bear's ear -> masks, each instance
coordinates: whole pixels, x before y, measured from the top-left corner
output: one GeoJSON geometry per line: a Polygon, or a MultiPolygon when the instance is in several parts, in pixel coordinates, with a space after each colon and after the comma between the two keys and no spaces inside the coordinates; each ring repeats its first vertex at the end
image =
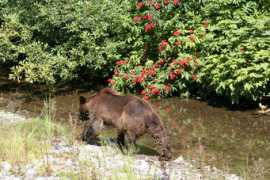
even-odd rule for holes
{"type": "Polygon", "coordinates": [[[86,102],[86,98],[82,96],[81,95],[79,99],[80,103],[81,104],[85,104],[86,102]]]}

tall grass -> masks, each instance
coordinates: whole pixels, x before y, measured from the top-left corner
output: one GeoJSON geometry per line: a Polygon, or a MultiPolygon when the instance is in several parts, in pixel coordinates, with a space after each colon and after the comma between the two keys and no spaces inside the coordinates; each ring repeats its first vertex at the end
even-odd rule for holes
{"type": "Polygon", "coordinates": [[[269,159],[265,160],[260,158],[256,160],[255,161],[254,159],[252,164],[250,164],[249,160],[250,162],[249,158],[247,158],[245,167],[243,167],[239,169],[239,173],[244,180],[269,180],[270,176],[270,163],[269,159]]]}
{"type": "Polygon", "coordinates": [[[38,118],[34,118],[26,121],[13,124],[1,124],[0,127],[0,161],[7,161],[13,164],[17,164],[26,163],[34,159],[41,157],[46,154],[51,146],[51,141],[52,143],[53,138],[63,136],[68,137],[69,131],[67,127],[59,124],[53,121],[53,117],[51,113],[52,112],[52,108],[46,101],[43,116],[38,118]]]}

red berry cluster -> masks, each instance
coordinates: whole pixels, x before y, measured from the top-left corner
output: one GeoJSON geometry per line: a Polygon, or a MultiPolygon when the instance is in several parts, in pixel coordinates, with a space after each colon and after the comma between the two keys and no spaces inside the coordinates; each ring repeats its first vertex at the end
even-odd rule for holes
{"type": "MultiPolygon", "coordinates": [[[[126,87],[139,93],[143,96],[145,100],[149,100],[150,97],[167,96],[172,94],[172,91],[178,90],[179,84],[183,84],[189,81],[197,81],[196,68],[198,64],[199,52],[197,52],[193,45],[199,42],[201,36],[197,32],[196,26],[183,25],[175,25],[175,27],[169,27],[169,30],[163,27],[164,22],[172,20],[181,12],[179,10],[182,0],[145,0],[141,1],[137,1],[132,12],[135,12],[132,18],[134,24],[141,34],[143,41],[141,44],[141,49],[137,51],[139,56],[141,52],[147,53],[146,58],[142,58],[143,61],[136,59],[139,61],[133,62],[131,60],[117,60],[115,70],[112,80],[111,78],[107,81],[113,86],[120,89],[126,87]],[[188,46],[192,47],[187,51],[184,49],[188,46]],[[156,56],[151,56],[148,54],[153,54],[156,56]],[[145,63],[149,60],[150,63],[145,63]]],[[[204,20],[200,25],[207,29],[208,27],[208,21],[204,20]]]]}

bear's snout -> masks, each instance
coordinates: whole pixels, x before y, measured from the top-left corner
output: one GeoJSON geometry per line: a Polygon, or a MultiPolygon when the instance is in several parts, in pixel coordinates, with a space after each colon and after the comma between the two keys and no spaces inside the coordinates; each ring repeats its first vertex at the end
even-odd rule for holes
{"type": "Polygon", "coordinates": [[[87,111],[83,112],[80,112],[79,114],[79,118],[81,121],[85,121],[89,120],[89,112],[87,111]]]}

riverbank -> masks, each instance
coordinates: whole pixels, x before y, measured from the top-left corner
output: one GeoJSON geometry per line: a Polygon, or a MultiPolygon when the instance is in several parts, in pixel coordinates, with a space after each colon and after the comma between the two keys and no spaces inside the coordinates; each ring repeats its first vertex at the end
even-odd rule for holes
{"type": "Polygon", "coordinates": [[[61,125],[53,123],[50,119],[37,119],[22,121],[21,116],[10,112],[2,112],[0,117],[5,117],[2,122],[6,121],[6,124],[1,123],[1,132],[0,140],[3,146],[0,152],[0,179],[63,179],[67,178],[76,179],[151,179],[184,179],[188,180],[211,179],[217,179],[238,180],[242,178],[236,176],[209,166],[205,166],[199,169],[190,162],[186,160],[181,156],[169,162],[161,165],[156,156],[138,155],[134,153],[129,153],[125,155],[121,153],[114,143],[107,142],[102,146],[88,145],[76,140],[72,135],[71,131],[60,127],[61,125]],[[8,136],[13,134],[13,138],[9,139],[3,135],[8,136]],[[18,120],[17,124],[13,121],[17,118],[18,120]],[[64,137],[70,132],[69,136],[64,137]]]}

